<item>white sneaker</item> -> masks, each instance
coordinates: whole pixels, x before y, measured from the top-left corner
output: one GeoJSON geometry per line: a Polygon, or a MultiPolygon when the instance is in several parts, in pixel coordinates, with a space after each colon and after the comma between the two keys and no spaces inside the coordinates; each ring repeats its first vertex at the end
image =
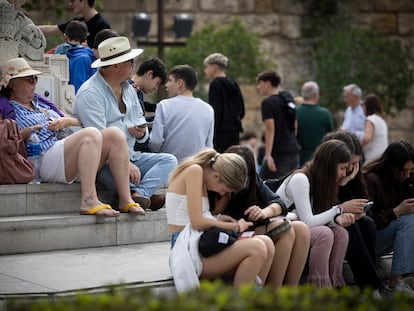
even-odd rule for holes
{"type": "Polygon", "coordinates": [[[379,289],[376,289],[373,293],[373,297],[376,299],[381,299],[382,297],[382,296],[379,289]]]}
{"type": "Polygon", "coordinates": [[[414,297],[414,292],[412,288],[401,279],[399,279],[395,287],[393,288],[389,288],[391,287],[386,286],[387,290],[394,291],[403,292],[407,293],[411,296],[414,297]]]}

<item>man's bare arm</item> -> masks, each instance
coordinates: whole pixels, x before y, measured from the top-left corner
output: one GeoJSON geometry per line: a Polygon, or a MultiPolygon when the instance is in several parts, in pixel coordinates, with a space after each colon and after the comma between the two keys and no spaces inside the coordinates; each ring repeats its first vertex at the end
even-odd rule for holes
{"type": "Polygon", "coordinates": [[[58,27],[57,25],[41,25],[37,27],[42,31],[45,36],[50,35],[55,35],[62,34],[62,33],[58,27]]]}

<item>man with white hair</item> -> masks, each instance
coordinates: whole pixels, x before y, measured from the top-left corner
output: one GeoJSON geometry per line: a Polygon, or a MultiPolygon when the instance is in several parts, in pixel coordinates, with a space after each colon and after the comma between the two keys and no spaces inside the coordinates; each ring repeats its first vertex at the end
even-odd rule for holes
{"type": "Polygon", "coordinates": [[[226,76],[226,70],[228,63],[228,58],[224,55],[220,53],[214,53],[207,56],[204,61],[204,72],[207,78],[210,82],[209,88],[208,103],[213,107],[215,120],[214,127],[214,134],[213,143],[214,147],[218,152],[222,152],[232,145],[239,145],[239,134],[243,131],[242,120],[245,114],[244,100],[239,86],[236,81],[226,76]]]}
{"type": "Polygon", "coordinates": [[[339,129],[353,133],[360,139],[361,139],[364,132],[365,121],[366,117],[363,110],[361,98],[362,98],[362,92],[360,87],[355,84],[349,84],[343,88],[343,99],[348,107],[345,111],[343,124],[339,129]]]}
{"type": "Polygon", "coordinates": [[[320,93],[318,84],[313,81],[308,81],[303,84],[301,94],[303,98],[304,102],[296,108],[296,114],[298,125],[297,138],[298,142],[301,146],[300,155],[300,165],[302,166],[307,161],[311,159],[316,148],[320,145],[325,134],[329,132],[333,131],[333,123],[331,114],[329,110],[323,107],[318,104],[320,93]]]}
{"type": "MultiPolygon", "coordinates": [[[[73,110],[85,127],[90,126],[100,129],[115,126],[123,130],[129,147],[130,159],[130,173],[132,198],[144,208],[150,208],[151,203],[149,199],[159,187],[167,184],[169,174],[177,165],[177,160],[173,155],[165,153],[146,153],[134,149],[135,143],[142,143],[149,139],[149,133],[145,117],[135,90],[128,82],[134,67],[134,58],[144,51],[140,49],[132,49],[127,37],[114,37],[105,40],[99,45],[98,50],[100,58],[91,64],[93,68],[101,67],[94,75],[81,86],[76,96],[73,110]]],[[[115,192],[116,188],[109,170],[103,168],[96,179],[115,192]]]]}

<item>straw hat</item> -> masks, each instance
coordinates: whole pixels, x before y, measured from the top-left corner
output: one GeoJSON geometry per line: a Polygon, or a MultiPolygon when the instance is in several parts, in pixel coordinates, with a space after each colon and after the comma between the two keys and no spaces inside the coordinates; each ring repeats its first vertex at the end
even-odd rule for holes
{"type": "Polygon", "coordinates": [[[7,87],[8,83],[12,79],[29,76],[38,75],[42,73],[42,72],[33,69],[27,62],[24,58],[18,57],[20,58],[14,58],[9,60],[4,63],[1,67],[2,78],[0,82],[0,88],[7,87]]]}
{"type": "Polygon", "coordinates": [[[114,37],[105,40],[99,44],[98,49],[98,53],[100,58],[93,62],[91,66],[93,68],[101,67],[106,66],[117,64],[127,61],[136,57],[142,53],[144,49],[131,49],[131,47],[128,38],[124,37],[114,37]]]}
{"type": "Polygon", "coordinates": [[[27,62],[24,58],[18,57],[20,58],[14,58],[9,60],[2,65],[2,70],[3,77],[6,75],[10,75],[12,79],[22,77],[37,75],[41,74],[42,72],[32,69],[32,68],[27,62]]]}

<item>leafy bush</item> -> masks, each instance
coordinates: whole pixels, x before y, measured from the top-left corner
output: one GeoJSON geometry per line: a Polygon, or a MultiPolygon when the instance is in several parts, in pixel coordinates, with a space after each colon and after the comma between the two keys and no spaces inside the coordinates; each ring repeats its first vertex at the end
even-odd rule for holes
{"type": "Polygon", "coordinates": [[[335,27],[321,38],[315,49],[314,57],[316,64],[316,80],[319,84],[323,95],[319,102],[333,111],[344,110],[341,101],[342,87],[348,84],[356,82],[362,89],[364,94],[375,93],[382,98],[385,111],[399,110],[405,107],[410,88],[413,84],[413,73],[410,67],[410,54],[400,41],[380,37],[373,29],[355,29],[338,22],[339,26],[335,27]]]}
{"type": "Polygon", "coordinates": [[[236,290],[219,282],[203,282],[200,290],[178,295],[154,295],[148,290],[126,294],[116,290],[110,292],[106,294],[88,295],[79,295],[73,298],[59,298],[52,302],[45,300],[32,303],[24,302],[12,302],[7,307],[8,311],[89,311],[93,310],[122,311],[136,310],[145,311],[185,311],[189,310],[208,311],[220,310],[225,311],[257,311],[277,310],[284,311],[318,311],[331,310],[338,311],[353,310],[386,311],[397,310],[401,311],[412,310],[414,299],[407,294],[397,293],[391,298],[383,298],[379,300],[373,297],[371,290],[361,293],[356,288],[346,287],[339,290],[333,289],[318,289],[310,286],[290,287],[285,287],[275,291],[269,288],[258,290],[250,286],[236,290]]]}
{"type": "Polygon", "coordinates": [[[259,49],[260,37],[256,34],[248,32],[239,19],[235,18],[230,24],[219,27],[216,23],[211,23],[205,26],[188,38],[185,47],[167,49],[165,55],[165,61],[168,68],[180,64],[189,64],[198,72],[200,80],[203,80],[203,72],[204,68],[203,61],[205,57],[212,53],[217,52],[224,54],[229,58],[229,65],[227,71],[228,76],[239,80],[250,81],[254,80],[258,72],[262,70],[266,67],[266,61],[259,49]]]}

